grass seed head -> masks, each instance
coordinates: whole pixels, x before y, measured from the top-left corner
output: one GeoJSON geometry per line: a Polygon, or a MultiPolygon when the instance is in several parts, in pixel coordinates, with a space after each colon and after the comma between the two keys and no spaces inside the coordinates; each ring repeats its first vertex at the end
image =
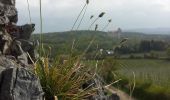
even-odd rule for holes
{"type": "Polygon", "coordinates": [[[91,15],[90,18],[91,19],[95,16],[93,15],[91,15]]]}
{"type": "Polygon", "coordinates": [[[86,0],[86,4],[88,5],[89,4],[89,0],[86,0]]]}
{"type": "Polygon", "coordinates": [[[105,14],[105,12],[102,12],[99,16],[100,18],[104,16],[105,14]]]}
{"type": "Polygon", "coordinates": [[[112,21],[112,19],[109,19],[108,22],[111,23],[112,21]]]}

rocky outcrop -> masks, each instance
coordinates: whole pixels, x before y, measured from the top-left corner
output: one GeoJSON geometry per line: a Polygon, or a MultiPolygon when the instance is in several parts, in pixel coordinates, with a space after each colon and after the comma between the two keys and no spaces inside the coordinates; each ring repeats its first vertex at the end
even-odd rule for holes
{"type": "Polygon", "coordinates": [[[43,100],[43,91],[39,81],[37,77],[30,71],[15,63],[16,62],[8,58],[1,56],[0,59],[0,100],[43,100]]]}
{"type": "Polygon", "coordinates": [[[96,74],[93,79],[85,83],[82,87],[83,89],[92,88],[96,88],[96,92],[97,90],[96,94],[87,98],[89,100],[120,100],[120,97],[115,93],[110,94],[112,93],[108,93],[108,92],[104,86],[104,82],[102,78],[98,75],[96,74]]]}
{"type": "Polygon", "coordinates": [[[35,61],[34,50],[34,43],[29,40],[31,35],[34,30],[35,24],[28,24],[20,26],[17,25],[18,19],[18,15],[17,10],[15,7],[15,0],[0,0],[0,100],[43,100],[43,91],[39,80],[28,68],[30,69],[32,67],[28,66],[33,63],[35,61]]]}

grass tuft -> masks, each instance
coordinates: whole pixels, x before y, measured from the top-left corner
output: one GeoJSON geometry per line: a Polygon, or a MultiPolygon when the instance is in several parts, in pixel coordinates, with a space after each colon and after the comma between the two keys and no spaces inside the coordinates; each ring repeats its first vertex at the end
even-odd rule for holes
{"type": "Polygon", "coordinates": [[[89,95],[93,94],[95,89],[82,89],[83,84],[92,78],[93,75],[88,72],[90,68],[89,68],[86,66],[81,62],[79,57],[70,57],[66,60],[61,60],[61,58],[60,57],[56,59],[51,59],[47,57],[41,57],[35,64],[35,72],[39,78],[44,91],[46,100],[51,100],[51,98],[58,97],[59,99],[66,100],[73,100],[75,99],[82,100],[86,97],[91,96],[89,95]]]}

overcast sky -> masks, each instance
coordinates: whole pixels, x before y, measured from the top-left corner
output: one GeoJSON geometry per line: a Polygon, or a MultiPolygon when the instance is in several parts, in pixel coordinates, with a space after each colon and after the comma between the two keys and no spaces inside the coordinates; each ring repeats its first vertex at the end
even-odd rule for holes
{"type": "MultiPolygon", "coordinates": [[[[99,29],[102,29],[107,23],[108,18],[113,20],[111,25],[109,26],[107,30],[113,30],[117,28],[118,27],[120,27],[124,29],[145,28],[158,28],[163,27],[165,28],[170,27],[170,0],[90,0],[90,3],[87,10],[87,14],[86,14],[81,26],[80,25],[80,29],[87,29],[87,28],[90,24],[90,23],[89,19],[91,15],[95,15],[97,17],[100,12],[106,12],[106,14],[102,19],[97,22],[99,25],[99,29]]],[[[62,31],[66,31],[70,30],[77,16],[84,4],[85,4],[86,0],[42,0],[43,25],[43,32],[51,32],[62,31]]],[[[18,24],[22,24],[29,23],[28,11],[27,6],[27,0],[16,0],[17,4],[17,8],[19,13],[19,20],[18,24]]],[[[29,0],[30,4],[31,16],[32,22],[36,23],[36,32],[39,32],[39,0],[29,0]]]]}

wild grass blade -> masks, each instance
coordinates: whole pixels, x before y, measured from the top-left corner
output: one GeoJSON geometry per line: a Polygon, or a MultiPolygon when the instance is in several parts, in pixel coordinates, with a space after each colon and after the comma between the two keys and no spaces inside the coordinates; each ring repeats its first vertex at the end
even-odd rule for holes
{"type": "MultiPolygon", "coordinates": [[[[39,8],[40,12],[40,50],[43,49],[43,24],[42,11],[42,2],[43,1],[39,0],[40,10],[39,8]]],[[[42,56],[42,53],[40,51],[40,56],[42,56]]]]}
{"type": "Polygon", "coordinates": [[[81,19],[78,25],[77,30],[78,30],[81,24],[86,13],[88,7],[86,6],[85,10],[81,19]]]}
{"type": "Polygon", "coordinates": [[[91,24],[88,29],[89,31],[91,28],[94,24],[99,18],[99,17],[95,19],[91,24]]]}
{"type": "Polygon", "coordinates": [[[87,5],[88,4],[85,4],[77,17],[72,27],[71,32],[73,30],[75,26],[81,15],[87,5]]]}
{"type": "Polygon", "coordinates": [[[133,86],[131,90],[130,91],[130,100],[132,97],[132,95],[135,89],[136,85],[136,76],[134,71],[133,73],[133,78],[134,78],[133,82],[133,86]]]}
{"type": "Polygon", "coordinates": [[[29,17],[30,25],[32,23],[31,14],[29,2],[29,0],[27,0],[27,7],[29,15],[29,17]]]}

